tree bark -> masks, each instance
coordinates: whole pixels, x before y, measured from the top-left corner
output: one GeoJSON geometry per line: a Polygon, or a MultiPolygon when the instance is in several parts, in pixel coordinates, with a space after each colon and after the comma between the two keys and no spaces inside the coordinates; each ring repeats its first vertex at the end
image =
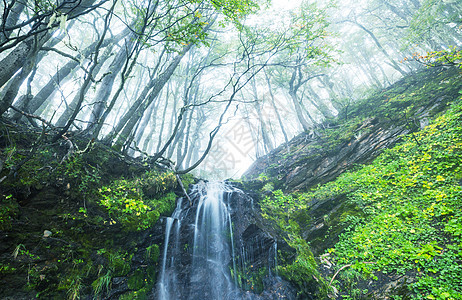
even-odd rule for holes
{"type": "Polygon", "coordinates": [[[119,51],[109,67],[108,74],[103,79],[100,85],[94,101],[94,106],[91,113],[88,125],[87,130],[90,130],[90,134],[94,133],[89,129],[93,128],[98,121],[101,117],[107,104],[107,102],[111,94],[115,80],[118,74],[119,74],[127,60],[135,42],[135,37],[132,33],[127,39],[125,44],[120,51],[119,51]]]}
{"type": "Polygon", "coordinates": [[[89,71],[87,75],[89,83],[85,85],[86,79],[83,84],[84,90],[81,89],[74,97],[70,104],[66,108],[56,123],[56,127],[63,127],[69,121],[71,114],[72,116],[77,109],[77,114],[81,107],[80,98],[85,96],[89,89],[91,85],[91,81],[100,71],[105,61],[109,58],[113,48],[114,44],[108,46],[103,54],[99,60],[93,62],[91,66],[92,70],[91,75],[89,71]]]}
{"type": "Polygon", "coordinates": [[[285,143],[287,150],[288,153],[290,153],[290,149],[288,136],[284,126],[278,109],[275,102],[275,98],[272,89],[272,87],[270,79],[266,71],[264,72],[268,88],[268,89],[270,96],[272,106],[274,111],[275,111],[278,121],[280,127],[284,137],[285,143]]]}
{"type": "Polygon", "coordinates": [[[378,48],[384,55],[395,69],[404,76],[407,74],[403,69],[401,69],[394,59],[393,59],[383,47],[379,41],[373,33],[364,26],[361,24],[355,21],[348,20],[347,22],[348,22],[352,23],[356,25],[368,34],[372,39],[378,48]]]}
{"type": "MultiPolygon", "coordinates": [[[[67,80],[68,75],[77,67],[79,66],[79,61],[71,60],[58,70],[44,86],[40,90],[31,100],[28,105],[23,106],[28,109],[27,111],[33,114],[36,114],[41,106],[45,104],[48,99],[56,92],[57,87],[67,80]]],[[[128,29],[120,34],[111,38],[105,40],[100,48],[104,48],[109,45],[111,46],[118,43],[126,34],[130,31],[128,29]]],[[[77,56],[77,60],[81,60],[88,57],[94,51],[96,46],[98,42],[94,42],[89,46],[82,51],[82,54],[77,56]]]]}
{"type": "Polygon", "coordinates": [[[2,23],[0,37],[0,45],[1,45],[7,41],[11,35],[13,31],[14,30],[10,29],[12,27],[17,24],[18,21],[20,16],[23,11],[24,10],[26,1],[12,1],[12,6],[7,8],[5,6],[4,10],[9,14],[6,16],[6,20],[4,19],[3,18],[2,23]]]}
{"type": "Polygon", "coordinates": [[[79,96],[78,102],[76,107],[73,112],[66,124],[62,129],[55,137],[52,142],[55,142],[64,135],[73,123],[78,113],[83,102],[86,91],[90,84],[93,75],[93,71],[99,66],[98,61],[99,51],[109,27],[110,22],[117,0],[114,1],[110,9],[105,18],[104,24],[104,28],[99,41],[96,47],[93,61],[91,66],[88,72],[81,88],[78,94],[79,96]]]}
{"type": "Polygon", "coordinates": [[[303,112],[297,96],[297,91],[301,85],[300,82],[301,80],[299,76],[297,80],[299,82],[295,83],[297,77],[297,73],[300,72],[300,77],[301,75],[300,67],[297,67],[293,69],[292,76],[289,82],[289,94],[291,98],[294,105],[297,117],[304,131],[309,131],[310,127],[309,123],[307,121],[303,115],[303,112]]]}
{"type": "MultiPolygon", "coordinates": [[[[33,36],[28,37],[16,46],[0,63],[0,87],[3,87],[6,82],[17,72],[20,70],[25,63],[28,57],[30,57],[34,50],[34,44],[39,49],[51,38],[52,34],[50,30],[45,30],[43,33],[33,36]],[[38,42],[34,43],[35,39],[38,42]]],[[[68,15],[68,20],[84,12],[87,8],[91,7],[95,0],[81,0],[76,7],[64,7],[61,12],[68,15]]],[[[40,29],[46,29],[46,23],[38,28],[40,29]]],[[[5,112],[0,110],[0,115],[5,112]]],[[[6,105],[0,105],[4,107],[6,105]]]]}
{"type": "Polygon", "coordinates": [[[258,99],[258,94],[256,86],[255,77],[254,77],[251,82],[252,82],[252,90],[254,98],[254,106],[257,113],[258,119],[259,120],[262,137],[263,142],[266,153],[268,153],[272,150],[274,149],[273,143],[272,142],[269,136],[262,112],[259,97],[258,99]]]}
{"type": "MultiPolygon", "coordinates": [[[[136,124],[137,120],[139,119],[143,112],[159,94],[172,75],[179,64],[184,55],[191,49],[192,45],[191,43],[183,48],[182,52],[177,55],[172,61],[164,72],[157,78],[152,81],[152,90],[148,99],[144,105],[140,103],[139,107],[130,114],[126,115],[128,120],[126,124],[118,124],[118,128],[123,127],[123,129],[114,145],[114,149],[120,150],[123,145],[136,124]]],[[[119,131],[114,130],[116,134],[119,131]]]]}

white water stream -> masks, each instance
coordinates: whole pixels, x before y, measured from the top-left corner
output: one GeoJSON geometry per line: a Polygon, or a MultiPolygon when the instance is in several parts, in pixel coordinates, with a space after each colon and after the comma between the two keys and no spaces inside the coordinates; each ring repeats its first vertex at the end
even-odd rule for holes
{"type": "Polygon", "coordinates": [[[161,300],[194,299],[208,299],[212,300],[223,299],[234,299],[238,292],[236,280],[231,279],[230,264],[234,269],[236,275],[236,263],[232,227],[229,204],[225,202],[225,196],[228,188],[224,183],[212,182],[206,183],[202,182],[195,186],[195,198],[198,202],[195,214],[194,224],[184,224],[183,226],[193,226],[194,230],[192,245],[192,260],[189,272],[189,290],[185,292],[184,287],[178,286],[178,277],[180,271],[175,263],[175,258],[180,252],[179,246],[181,222],[189,210],[181,208],[183,203],[179,202],[171,218],[166,218],[165,237],[165,242],[161,261],[162,265],[157,288],[157,298],[161,300]]]}

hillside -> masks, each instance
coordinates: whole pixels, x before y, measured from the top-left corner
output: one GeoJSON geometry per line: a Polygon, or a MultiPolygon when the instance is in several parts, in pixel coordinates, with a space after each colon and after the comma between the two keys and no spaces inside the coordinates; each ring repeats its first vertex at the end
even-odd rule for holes
{"type": "MultiPolygon", "coordinates": [[[[230,219],[234,218],[234,244],[244,255],[239,257],[235,275],[239,280],[239,293],[255,299],[268,299],[282,293],[292,300],[298,292],[298,299],[358,299],[366,297],[380,299],[396,294],[403,298],[460,299],[462,291],[457,287],[462,276],[460,265],[462,217],[460,213],[462,144],[460,91],[462,87],[460,69],[432,68],[408,77],[354,105],[310,134],[301,134],[290,142],[290,154],[284,145],[257,161],[246,175],[247,180],[232,184],[245,190],[253,199],[234,188],[228,196],[230,219]]],[[[154,299],[162,263],[161,249],[165,246],[165,222],[184,193],[173,170],[161,164],[155,164],[148,158],[133,159],[97,142],[72,133],[56,142],[48,132],[3,121],[0,143],[2,152],[0,224],[0,299],[154,299]]],[[[184,200],[180,206],[192,224],[181,237],[182,244],[175,250],[184,263],[177,269],[187,283],[194,250],[192,245],[194,210],[201,206],[197,189],[192,205],[184,200]]],[[[186,174],[181,180],[186,188],[196,179],[186,174]]]]}
{"type": "Polygon", "coordinates": [[[246,180],[252,180],[262,176],[272,182],[277,189],[281,188],[286,191],[307,190],[319,183],[325,183],[336,178],[340,174],[358,164],[370,162],[381,153],[383,149],[391,147],[399,141],[402,135],[417,131],[428,125],[429,121],[434,116],[447,108],[448,104],[458,99],[461,86],[461,78],[460,71],[456,68],[430,68],[415,74],[405,77],[389,87],[374,93],[369,97],[361,100],[340,112],[339,117],[326,121],[310,133],[302,133],[290,141],[288,146],[282,145],[267,155],[258,159],[243,176],[246,180]]]}
{"type": "Polygon", "coordinates": [[[259,189],[262,196],[260,204],[263,216],[276,227],[289,245],[297,250],[297,258],[291,265],[281,266],[280,272],[298,287],[300,299],[318,298],[357,299],[462,299],[461,233],[462,223],[461,207],[462,191],[462,106],[460,95],[462,85],[460,69],[429,69],[423,72],[403,79],[392,86],[371,96],[340,115],[339,119],[327,123],[313,135],[302,134],[290,142],[290,154],[283,146],[257,161],[246,174],[244,184],[250,189],[259,189]]]}
{"type": "MultiPolygon", "coordinates": [[[[175,206],[176,198],[183,193],[173,172],[160,165],[150,164],[148,160],[135,159],[122,155],[99,143],[76,136],[53,143],[52,135],[3,121],[0,125],[2,133],[0,140],[2,156],[0,218],[0,299],[93,299],[97,298],[126,299],[141,299],[150,294],[155,283],[159,257],[159,248],[163,241],[163,229],[159,217],[170,215],[175,206]]],[[[184,177],[186,186],[192,180],[189,175],[184,177]]]]}

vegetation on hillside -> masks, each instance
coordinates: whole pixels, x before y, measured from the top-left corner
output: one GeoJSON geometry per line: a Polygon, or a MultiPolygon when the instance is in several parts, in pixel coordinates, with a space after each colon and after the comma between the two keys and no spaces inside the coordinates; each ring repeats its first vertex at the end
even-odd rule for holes
{"type": "MultiPolygon", "coordinates": [[[[393,278],[403,277],[397,289],[389,292],[399,299],[409,297],[413,299],[462,299],[462,289],[460,283],[462,279],[462,217],[460,213],[462,202],[462,101],[451,103],[450,109],[421,131],[405,136],[400,144],[386,151],[370,164],[343,174],[334,181],[319,186],[306,193],[284,194],[280,191],[275,191],[261,202],[264,217],[272,221],[282,230],[287,240],[298,252],[298,258],[292,265],[280,267],[283,274],[298,284],[303,293],[307,274],[314,275],[332,294],[334,286],[345,299],[357,299],[366,294],[374,295],[363,283],[365,279],[378,279],[382,275],[388,276],[388,283],[393,278]],[[332,283],[328,283],[333,273],[321,279],[314,259],[301,233],[303,229],[311,226],[308,213],[312,204],[323,199],[345,197],[357,209],[337,214],[334,221],[330,215],[325,215],[323,223],[333,228],[340,223],[343,230],[339,242],[321,258],[325,262],[333,263],[339,272],[332,283]]],[[[403,99],[398,94],[394,99],[403,99]]]]}
{"type": "Polygon", "coordinates": [[[245,180],[252,180],[264,176],[266,182],[270,182],[274,188],[290,192],[295,189],[310,189],[313,184],[322,183],[333,179],[343,171],[353,168],[358,163],[371,160],[378,155],[387,144],[386,139],[392,140],[386,133],[396,130],[398,135],[404,132],[415,132],[423,126],[436,114],[447,109],[447,104],[457,99],[462,85],[460,70],[455,67],[439,67],[431,68],[403,78],[389,87],[381,90],[372,90],[369,95],[345,108],[336,118],[328,119],[311,133],[304,132],[285,145],[280,146],[269,154],[257,160],[245,175],[245,180]],[[316,168],[329,170],[322,176],[313,176],[303,171],[310,168],[316,168]],[[360,150],[358,146],[364,139],[365,143],[360,150]],[[373,140],[382,134],[386,138],[373,140]],[[360,151],[364,152],[352,160],[360,151]],[[333,158],[340,153],[339,159],[333,158]],[[293,172],[298,167],[299,171],[293,172]]]}
{"type": "MultiPolygon", "coordinates": [[[[392,296],[422,299],[462,299],[461,121],[462,55],[462,0],[273,1],[267,0],[4,0],[0,2],[0,260],[0,297],[59,299],[100,298],[147,299],[154,287],[162,238],[161,217],[172,214],[177,197],[184,195],[195,171],[208,178],[236,176],[255,158],[257,162],[244,186],[257,187],[263,216],[297,253],[280,253],[279,273],[296,285],[301,299],[335,297],[351,298],[392,296]],[[379,286],[398,287],[385,293],[379,286]],[[309,235],[323,226],[318,237],[309,235]],[[331,207],[317,209],[328,200],[331,207]],[[372,287],[364,283],[373,278],[372,287]]],[[[235,275],[248,290],[263,291],[265,269],[235,275]]]]}
{"type": "MultiPolygon", "coordinates": [[[[0,207],[0,279],[4,287],[10,288],[0,290],[0,298],[9,297],[76,299],[87,297],[101,298],[110,295],[118,283],[117,278],[125,277],[128,285],[125,290],[119,291],[123,299],[141,299],[150,293],[155,283],[160,241],[153,241],[152,231],[160,216],[170,215],[174,208],[177,195],[183,193],[177,185],[177,178],[172,171],[143,161],[122,156],[108,148],[83,139],[72,145],[73,152],[68,148],[69,144],[49,145],[49,136],[25,131],[24,127],[7,124],[1,124],[2,131],[8,133],[9,139],[0,139],[6,159],[1,174],[2,179],[0,207]],[[29,142],[40,139],[39,147],[29,149],[29,142]]],[[[185,186],[192,182],[192,176],[183,176],[185,186]]]]}

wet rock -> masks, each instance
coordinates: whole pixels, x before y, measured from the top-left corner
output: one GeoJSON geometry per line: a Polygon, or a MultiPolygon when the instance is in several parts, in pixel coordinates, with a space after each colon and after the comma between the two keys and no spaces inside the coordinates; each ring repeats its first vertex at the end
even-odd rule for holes
{"type": "MultiPolygon", "coordinates": [[[[196,217],[196,212],[200,204],[200,198],[204,193],[197,192],[192,195],[193,206],[189,208],[189,203],[183,203],[181,215],[173,221],[166,219],[162,220],[163,225],[171,224],[170,232],[175,232],[181,223],[180,229],[177,238],[174,233],[169,237],[168,264],[174,263],[172,268],[167,267],[164,274],[168,279],[157,285],[153,295],[157,295],[163,287],[175,291],[175,299],[217,299],[217,289],[220,294],[219,299],[295,299],[296,293],[291,285],[275,275],[274,270],[276,263],[275,255],[277,250],[276,237],[262,226],[261,216],[252,198],[237,188],[226,185],[223,201],[227,206],[233,229],[232,235],[228,231],[228,242],[213,237],[213,232],[196,232],[196,217]],[[222,257],[224,264],[224,269],[219,261],[214,261],[200,254],[200,249],[194,247],[194,239],[199,240],[207,234],[210,242],[207,246],[209,251],[222,257]],[[255,286],[248,285],[245,276],[258,276],[258,271],[267,270],[258,279],[252,278],[261,284],[256,292],[251,289],[255,286]],[[226,281],[216,277],[220,272],[224,272],[226,281]],[[240,283],[237,274],[230,275],[229,270],[239,273],[240,283]],[[236,286],[241,286],[242,290],[237,289],[236,286]],[[230,244],[230,236],[234,238],[230,244]],[[230,247],[234,245],[234,253],[230,247]]],[[[230,224],[225,222],[223,229],[227,230],[230,224]]],[[[158,273],[161,277],[162,259],[158,273]]],[[[213,222],[213,220],[207,218],[207,222],[213,222]]]]}

